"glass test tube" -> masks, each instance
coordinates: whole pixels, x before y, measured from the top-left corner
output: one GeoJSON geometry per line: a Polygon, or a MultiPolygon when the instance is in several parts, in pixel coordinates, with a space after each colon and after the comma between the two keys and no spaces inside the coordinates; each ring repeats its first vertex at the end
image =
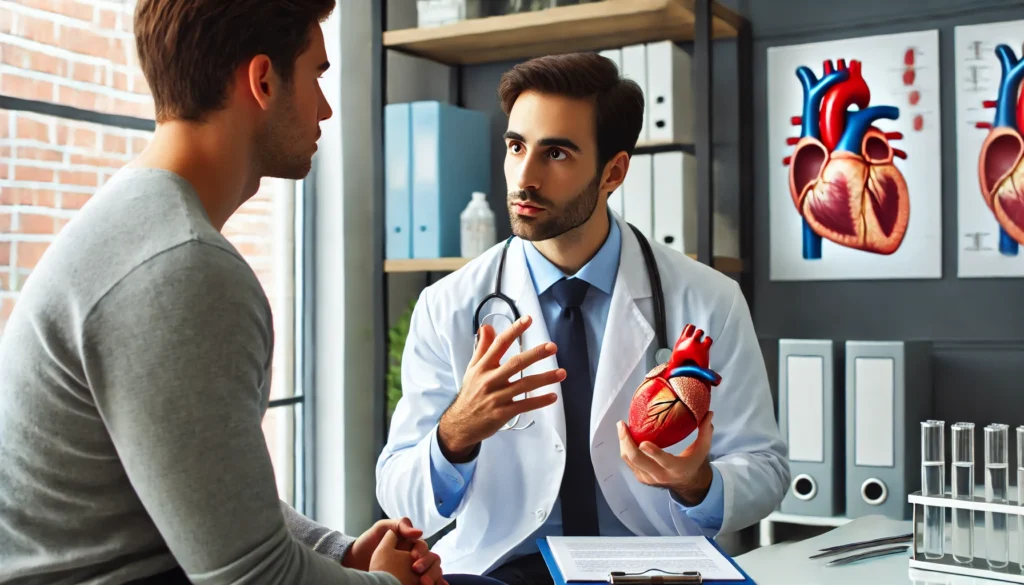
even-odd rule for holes
{"type": "MultiPolygon", "coordinates": [[[[1024,426],[1018,426],[1016,430],[1017,473],[1018,504],[1024,507],[1024,426]]],[[[1023,573],[1024,571],[1024,515],[1018,516],[1018,533],[1019,557],[1018,562],[1023,573]]]]}
{"type": "MultiPolygon", "coordinates": [[[[952,424],[951,431],[952,455],[953,468],[952,473],[952,496],[957,499],[973,500],[975,483],[974,476],[975,424],[967,422],[952,424]]],[[[952,554],[955,561],[962,563],[971,563],[974,559],[974,511],[965,509],[953,509],[952,554]]]]}
{"type": "MultiPolygon", "coordinates": [[[[985,498],[987,502],[1007,503],[1008,475],[1008,427],[1004,424],[991,424],[985,427],[985,498]]],[[[1004,568],[1008,563],[1009,551],[1006,513],[986,512],[986,555],[989,566],[993,568],[1004,568]]]]}
{"type": "MultiPolygon", "coordinates": [[[[944,496],[945,467],[944,446],[944,421],[929,420],[921,423],[922,475],[922,496],[944,496]]],[[[941,506],[926,506],[924,512],[923,552],[926,558],[941,558],[944,554],[944,545],[945,509],[941,506]]]]}

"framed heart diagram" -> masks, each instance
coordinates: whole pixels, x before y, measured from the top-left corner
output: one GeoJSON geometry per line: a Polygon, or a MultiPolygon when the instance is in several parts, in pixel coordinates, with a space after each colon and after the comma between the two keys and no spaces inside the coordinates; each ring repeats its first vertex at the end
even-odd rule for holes
{"type": "Polygon", "coordinates": [[[958,276],[963,278],[1024,276],[1024,120],[1024,95],[1020,92],[1024,84],[1024,20],[956,27],[954,33],[956,69],[958,224],[958,276]]]}
{"type": "Polygon", "coordinates": [[[922,31],[772,48],[768,51],[770,268],[771,280],[839,280],[913,278],[941,278],[941,152],[938,31],[922,31]]]}

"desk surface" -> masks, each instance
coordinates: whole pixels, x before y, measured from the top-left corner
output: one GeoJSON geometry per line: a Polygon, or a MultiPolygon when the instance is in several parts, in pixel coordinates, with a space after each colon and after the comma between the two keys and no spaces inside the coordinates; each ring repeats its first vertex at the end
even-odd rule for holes
{"type": "Polygon", "coordinates": [[[735,558],[737,562],[758,585],[989,585],[1000,582],[909,568],[909,551],[904,555],[894,555],[836,567],[825,567],[826,563],[837,556],[814,560],[807,558],[825,547],[911,532],[911,521],[896,521],[880,516],[868,516],[853,521],[816,537],[797,542],[782,543],[760,548],[735,558]]]}

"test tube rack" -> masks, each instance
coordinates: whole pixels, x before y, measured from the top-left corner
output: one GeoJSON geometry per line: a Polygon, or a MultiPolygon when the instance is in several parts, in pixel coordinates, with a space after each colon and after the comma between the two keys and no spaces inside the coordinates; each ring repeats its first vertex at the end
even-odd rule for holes
{"type": "MultiPolygon", "coordinates": [[[[1024,567],[1019,553],[1013,554],[1021,549],[1019,543],[1015,546],[1012,538],[1009,548],[1009,561],[1004,567],[996,568],[989,566],[987,558],[976,554],[971,562],[957,562],[950,551],[944,550],[943,556],[938,558],[926,558],[922,546],[924,527],[924,506],[942,507],[944,515],[949,510],[961,509],[974,510],[976,518],[980,518],[984,523],[984,512],[1006,513],[1007,517],[1007,528],[1011,531],[1018,526],[1018,518],[1024,514],[1024,507],[1017,503],[999,503],[986,501],[984,497],[975,495],[973,499],[955,498],[948,492],[941,496],[925,496],[918,491],[909,495],[908,499],[913,508],[913,539],[909,564],[912,569],[926,570],[1008,582],[1024,584],[1024,567]]],[[[984,538],[984,528],[980,527],[975,532],[975,538],[984,538]]]]}

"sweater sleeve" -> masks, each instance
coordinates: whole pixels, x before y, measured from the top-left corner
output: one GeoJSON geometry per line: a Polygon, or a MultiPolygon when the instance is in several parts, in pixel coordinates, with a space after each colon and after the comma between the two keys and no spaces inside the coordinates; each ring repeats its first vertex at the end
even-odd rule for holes
{"type": "Polygon", "coordinates": [[[299,513],[286,503],[280,502],[287,527],[292,536],[316,552],[327,557],[340,564],[355,539],[319,524],[299,513]]]}
{"type": "Polygon", "coordinates": [[[153,257],[122,279],[94,305],[82,324],[79,347],[94,400],[133,489],[180,566],[195,585],[303,584],[308,585],[394,585],[399,581],[388,574],[353,571],[306,546],[289,531],[278,498],[274,473],[261,425],[267,402],[263,392],[273,349],[272,319],[266,297],[249,265],[225,249],[191,241],[153,257]]]}

